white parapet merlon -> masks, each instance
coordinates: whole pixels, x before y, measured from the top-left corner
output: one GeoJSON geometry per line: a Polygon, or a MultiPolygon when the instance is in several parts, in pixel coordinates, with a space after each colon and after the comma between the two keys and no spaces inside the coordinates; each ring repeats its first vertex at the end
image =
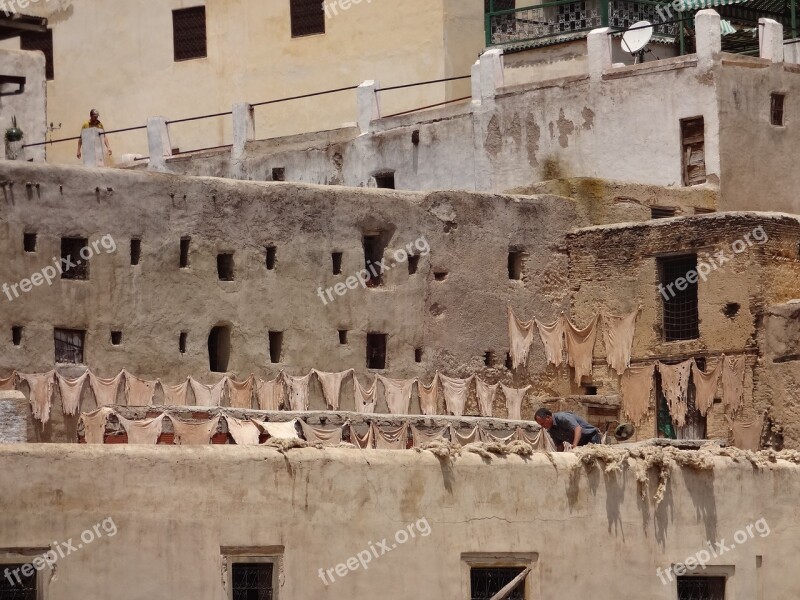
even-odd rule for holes
{"type": "Polygon", "coordinates": [[[783,28],[782,24],[772,19],[766,18],[760,18],[758,28],[760,39],[759,38],[760,57],[767,59],[774,63],[778,63],[783,62],[784,58],[783,33],[783,28]]]}
{"type": "Polygon", "coordinates": [[[588,73],[591,79],[600,79],[604,71],[612,67],[612,56],[611,29],[607,27],[591,30],[587,37],[588,73]]]}
{"type": "Polygon", "coordinates": [[[232,176],[238,179],[243,177],[243,167],[242,163],[245,153],[246,142],[255,141],[255,127],[254,108],[248,103],[235,103],[232,108],[233,130],[233,142],[231,154],[232,170],[232,176]]]}
{"type": "Polygon", "coordinates": [[[704,9],[697,12],[695,18],[696,42],[696,50],[699,62],[706,64],[710,64],[715,54],[721,52],[721,39],[720,16],[714,9],[704,9]]]}
{"type": "Polygon", "coordinates": [[[0,444],[7,444],[26,443],[28,440],[28,423],[31,413],[28,403],[23,393],[18,391],[0,391],[0,444]]]}
{"type": "Polygon", "coordinates": [[[380,111],[378,97],[378,92],[380,85],[377,80],[365,80],[357,89],[357,107],[358,111],[357,122],[359,129],[362,134],[368,132],[372,122],[380,119],[380,111]]]}
{"type": "Polygon", "coordinates": [[[787,40],[787,42],[784,46],[784,61],[787,63],[796,64],[800,64],[800,39],[794,39],[792,40],[787,40]]]}
{"type": "Polygon", "coordinates": [[[481,102],[481,96],[480,61],[476,61],[471,68],[471,84],[472,106],[480,106],[481,102]]]}
{"type": "Polygon", "coordinates": [[[497,90],[504,86],[504,77],[503,54],[501,49],[492,49],[483,53],[480,57],[479,61],[480,77],[481,101],[493,101],[497,93],[497,90]]]}
{"type": "Polygon", "coordinates": [[[98,128],[90,127],[81,130],[81,149],[83,165],[89,167],[100,167],[104,166],[103,140],[100,134],[102,130],[98,128]]]}
{"type": "Polygon", "coordinates": [[[166,117],[150,117],[147,122],[147,130],[149,154],[149,170],[166,170],[166,158],[172,156],[172,153],[167,121],[166,117]]]}

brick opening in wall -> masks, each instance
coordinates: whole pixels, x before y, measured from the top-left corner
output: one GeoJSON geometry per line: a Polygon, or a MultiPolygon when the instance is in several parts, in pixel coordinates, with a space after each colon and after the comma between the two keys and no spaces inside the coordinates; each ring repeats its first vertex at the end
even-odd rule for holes
{"type": "Polygon", "coordinates": [[[188,332],[181,332],[179,335],[179,352],[184,355],[187,351],[187,346],[188,332]]]}
{"type": "Polygon", "coordinates": [[[283,332],[270,331],[268,334],[270,362],[276,364],[281,362],[282,356],[283,332]]]}
{"type": "Polygon", "coordinates": [[[234,253],[221,253],[217,255],[217,268],[219,281],[234,281],[234,253]]]}
{"type": "Polygon", "coordinates": [[[513,362],[510,353],[507,353],[506,356],[505,362],[504,364],[506,369],[511,370],[513,369],[513,362]]]}
{"type": "Polygon", "coordinates": [[[348,330],[339,330],[338,333],[339,341],[340,345],[346,345],[348,342],[348,330]]]}
{"type": "Polygon", "coordinates": [[[343,252],[333,252],[331,256],[332,260],[332,271],[334,275],[340,275],[342,272],[342,268],[343,252]]]}
{"type": "Polygon", "coordinates": [[[395,176],[394,172],[385,172],[387,173],[376,174],[375,177],[376,184],[378,188],[387,189],[395,189],[395,176]]]}
{"type": "Polygon", "coordinates": [[[380,234],[368,234],[363,236],[363,247],[365,263],[365,268],[369,271],[372,276],[367,282],[367,287],[377,287],[383,284],[383,275],[381,267],[381,262],[383,259],[384,252],[388,244],[387,236],[380,234]]]}
{"type": "Polygon", "coordinates": [[[697,265],[697,254],[688,254],[677,256],[658,258],[658,267],[660,284],[658,288],[662,298],[662,304],[664,340],[668,342],[673,341],[699,339],[698,284],[695,278],[694,284],[687,279],[687,274],[696,273],[697,265]]]}
{"type": "Polygon", "coordinates": [[[61,238],[61,253],[62,263],[65,267],[61,274],[61,279],[86,280],[89,278],[89,263],[88,259],[83,257],[82,252],[89,257],[91,249],[84,251],[84,248],[88,248],[88,238],[61,238]]]}
{"type": "Polygon", "coordinates": [[[182,237],[180,241],[180,259],[179,264],[180,268],[189,268],[189,254],[191,237],[182,237]]]}
{"type": "Polygon", "coordinates": [[[725,317],[731,319],[735,318],[739,311],[741,307],[739,303],[727,303],[723,309],[723,313],[725,317]]]}
{"type": "Polygon", "coordinates": [[[518,249],[511,249],[508,254],[508,276],[510,280],[522,280],[522,275],[524,262],[525,252],[518,249]]]}
{"type": "Polygon", "coordinates": [[[657,219],[670,218],[675,216],[676,212],[676,208],[672,207],[667,207],[655,206],[651,208],[651,219],[657,219]]]}
{"type": "Polygon", "coordinates": [[[285,167],[278,167],[276,168],[272,168],[272,180],[278,182],[285,182],[285,167]]]}
{"type": "Polygon", "coordinates": [[[408,255],[408,271],[409,275],[413,275],[417,273],[419,264],[420,256],[416,255],[408,255]]]}
{"type": "Polygon", "coordinates": [[[266,266],[267,270],[274,270],[276,266],[277,249],[275,245],[271,245],[266,247],[266,266]]]}
{"type": "Polygon", "coordinates": [[[137,238],[132,238],[130,244],[130,262],[131,266],[135,266],[139,265],[141,256],[141,239],[137,238]]]}
{"type": "Polygon", "coordinates": [[[119,346],[121,344],[122,340],[122,332],[120,331],[112,331],[111,334],[111,344],[115,346],[119,346]]]}
{"type": "Polygon", "coordinates": [[[366,356],[366,362],[367,368],[381,370],[386,368],[387,334],[383,333],[367,333],[366,356]]]}
{"type": "Polygon", "coordinates": [[[77,330],[54,328],[55,363],[59,363],[80,364],[84,364],[85,330],[77,330]]]}
{"type": "Polygon", "coordinates": [[[416,363],[421,363],[423,358],[423,349],[421,348],[415,348],[414,354],[414,358],[416,363]]]}
{"type": "Polygon", "coordinates": [[[680,120],[683,175],[683,182],[684,186],[698,185],[707,182],[706,173],[704,139],[704,117],[699,117],[680,120]]]}
{"type": "Polygon", "coordinates": [[[213,372],[227,372],[231,348],[230,327],[225,325],[212,327],[208,340],[209,370],[213,372]]]}
{"type": "Polygon", "coordinates": [[[34,253],[36,251],[37,239],[37,233],[23,233],[23,246],[24,252],[30,253],[34,253]]]}
{"type": "Polygon", "coordinates": [[[14,346],[20,346],[22,337],[23,330],[23,326],[12,326],[12,342],[14,346]]]}
{"type": "Polygon", "coordinates": [[[493,351],[486,351],[484,355],[484,363],[486,367],[491,367],[495,364],[494,363],[495,356],[493,351]]]}
{"type": "Polygon", "coordinates": [[[444,271],[435,271],[434,273],[434,277],[435,281],[441,282],[446,280],[448,276],[448,272],[444,271]]]}

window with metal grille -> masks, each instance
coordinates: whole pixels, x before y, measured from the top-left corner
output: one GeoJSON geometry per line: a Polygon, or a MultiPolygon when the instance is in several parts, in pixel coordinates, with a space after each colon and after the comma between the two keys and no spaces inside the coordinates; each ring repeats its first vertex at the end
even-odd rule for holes
{"type": "Polygon", "coordinates": [[[771,93],[771,125],[782,126],[784,125],[784,106],[785,94],[779,93],[771,93]]]}
{"type": "Polygon", "coordinates": [[[36,573],[30,563],[25,564],[2,564],[2,570],[9,575],[0,578],[0,600],[37,600],[37,584],[36,573]],[[22,569],[26,567],[25,572],[29,573],[33,570],[33,573],[27,576],[23,574],[22,569]]]}
{"type": "Polygon", "coordinates": [[[721,576],[679,576],[677,580],[678,596],[678,600],[725,600],[725,590],[726,578],[721,576]]]}
{"type": "MultiPolygon", "coordinates": [[[[489,600],[523,571],[523,567],[496,567],[482,568],[474,567],[470,569],[471,600],[489,600]]],[[[515,589],[508,598],[508,600],[525,600],[524,589],[524,583],[520,583],[515,589]]]]}
{"type": "Polygon", "coordinates": [[[319,0],[290,0],[291,33],[292,37],[299,37],[309,35],[325,33],[325,15],[323,2],[319,0]]]}
{"type": "Polygon", "coordinates": [[[493,5],[489,5],[491,0],[484,0],[484,12],[489,14],[490,8],[495,11],[510,10],[515,8],[515,0],[494,0],[493,5]]]}
{"type": "Polygon", "coordinates": [[[273,563],[232,563],[232,600],[273,600],[273,563]]]}
{"type": "Polygon", "coordinates": [[[180,61],[207,57],[206,12],[203,6],[182,9],[173,10],[173,27],[174,61],[180,61]]]}
{"type": "Polygon", "coordinates": [[[655,206],[651,208],[651,219],[657,219],[674,217],[676,213],[676,209],[673,207],[659,207],[655,206]]]}
{"type": "Polygon", "coordinates": [[[704,117],[699,117],[681,120],[682,161],[683,171],[683,185],[689,186],[706,183],[706,172],[704,152],[704,117]]]}
{"type": "Polygon", "coordinates": [[[51,28],[45,32],[23,32],[20,37],[21,42],[19,47],[23,50],[34,51],[40,50],[44,53],[46,61],[46,76],[47,80],[54,80],[54,69],[53,32],[51,28]]]}
{"type": "Polygon", "coordinates": [[[662,299],[664,341],[690,340],[699,338],[698,287],[696,274],[697,264],[697,254],[661,258],[658,260],[660,285],[659,289],[662,299]],[[694,282],[689,281],[687,277],[690,273],[694,273],[694,282]]]}
{"type": "Polygon", "coordinates": [[[84,364],[84,353],[85,331],[79,330],[60,329],[56,328],[54,332],[55,358],[56,363],[84,364]]]}
{"type": "MultiPolygon", "coordinates": [[[[61,254],[63,269],[61,275],[62,279],[84,280],[89,279],[89,260],[82,257],[81,253],[84,248],[88,248],[88,238],[61,238],[61,254]]],[[[89,254],[88,251],[83,254],[89,254]]]]}

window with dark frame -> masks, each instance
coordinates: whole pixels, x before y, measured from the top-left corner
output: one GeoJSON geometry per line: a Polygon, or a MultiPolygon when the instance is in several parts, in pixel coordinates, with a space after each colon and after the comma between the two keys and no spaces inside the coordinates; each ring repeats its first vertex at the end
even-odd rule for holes
{"type": "Polygon", "coordinates": [[[521,250],[513,249],[508,252],[508,278],[511,280],[522,280],[523,265],[525,253],[521,250]]]}
{"type": "Polygon", "coordinates": [[[771,107],[770,111],[771,117],[771,124],[777,126],[784,126],[784,108],[785,94],[781,93],[771,93],[771,107]]]}
{"type": "Polygon", "coordinates": [[[120,331],[112,331],[111,334],[111,341],[112,345],[117,346],[121,345],[122,339],[122,332],[120,331]]]}
{"type": "MultiPolygon", "coordinates": [[[[472,567],[470,570],[470,596],[471,600],[489,600],[523,571],[524,567],[472,567]]],[[[525,600],[524,583],[520,583],[508,597],[507,595],[508,600],[525,600]]]]}
{"type": "Polygon", "coordinates": [[[387,172],[375,176],[376,184],[377,188],[386,189],[395,189],[395,176],[394,172],[387,172]]]}
{"type": "Polygon", "coordinates": [[[683,182],[684,186],[698,185],[706,182],[706,171],[704,151],[704,117],[694,117],[680,121],[683,176],[683,182]]]}
{"type": "Polygon", "coordinates": [[[386,369],[387,334],[381,333],[367,333],[366,358],[367,368],[381,370],[386,369]]]}
{"type": "Polygon", "coordinates": [[[347,345],[348,343],[348,330],[338,330],[339,344],[342,345],[347,345]]]}
{"type": "Polygon", "coordinates": [[[45,32],[22,32],[20,36],[20,49],[30,51],[43,51],[46,61],[46,80],[54,80],[54,59],[53,30],[49,29],[45,32]]]}
{"type": "Polygon", "coordinates": [[[20,563],[16,564],[4,564],[0,565],[3,571],[10,574],[8,576],[0,577],[0,600],[37,600],[37,572],[31,567],[31,563],[20,563]],[[24,575],[21,570],[27,565],[27,572],[34,571],[29,575],[24,575]]]}
{"type": "Polygon", "coordinates": [[[274,564],[270,562],[255,562],[239,563],[233,562],[231,572],[232,600],[273,600],[273,572],[274,564]]]}
{"type": "Polygon", "coordinates": [[[383,276],[381,264],[386,246],[383,236],[379,234],[363,235],[363,246],[365,262],[365,268],[372,276],[366,283],[367,287],[377,287],[383,285],[383,276]]]}
{"type": "Polygon", "coordinates": [[[24,233],[23,238],[23,244],[24,252],[28,253],[32,253],[36,252],[37,237],[37,233],[24,233]]]}
{"type": "Polygon", "coordinates": [[[668,342],[684,340],[690,340],[699,338],[698,289],[697,277],[693,283],[686,278],[690,272],[696,275],[697,265],[697,254],[663,257],[658,259],[658,266],[660,285],[659,290],[662,302],[664,341],[668,342]]]}
{"type": "Polygon", "coordinates": [[[333,252],[331,256],[332,256],[332,270],[334,275],[340,275],[342,272],[342,268],[343,252],[333,252]]]}
{"type": "Polygon", "coordinates": [[[84,364],[85,330],[73,330],[56,328],[54,331],[55,363],[84,364]]]}
{"type": "Polygon", "coordinates": [[[12,326],[12,342],[14,346],[20,346],[22,337],[23,330],[23,326],[12,326]]]}
{"type": "Polygon", "coordinates": [[[206,11],[204,6],[173,10],[173,28],[174,62],[207,57],[206,11]]]}
{"type": "Polygon", "coordinates": [[[726,577],[722,576],[677,576],[677,582],[678,600],[725,600],[726,577]]]}
{"type": "Polygon", "coordinates": [[[285,172],[285,167],[279,167],[275,168],[272,168],[272,180],[278,182],[284,182],[286,177],[285,172]]]}
{"type": "Polygon", "coordinates": [[[323,2],[319,0],[290,0],[291,37],[298,37],[325,33],[325,15],[323,2]]]}
{"type": "Polygon", "coordinates": [[[64,267],[61,276],[62,279],[85,280],[89,279],[89,261],[81,257],[81,251],[88,246],[88,238],[61,238],[61,257],[64,267]]]}

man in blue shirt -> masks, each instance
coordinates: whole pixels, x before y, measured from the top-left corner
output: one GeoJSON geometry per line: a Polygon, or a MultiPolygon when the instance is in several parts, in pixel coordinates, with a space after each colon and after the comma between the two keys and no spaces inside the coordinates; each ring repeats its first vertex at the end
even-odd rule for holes
{"type": "Polygon", "coordinates": [[[568,442],[574,447],[590,444],[601,444],[601,436],[599,430],[585,421],[580,417],[570,412],[561,412],[553,413],[545,408],[539,408],[535,414],[535,420],[541,427],[545,428],[554,440],[561,443],[568,442]]]}

